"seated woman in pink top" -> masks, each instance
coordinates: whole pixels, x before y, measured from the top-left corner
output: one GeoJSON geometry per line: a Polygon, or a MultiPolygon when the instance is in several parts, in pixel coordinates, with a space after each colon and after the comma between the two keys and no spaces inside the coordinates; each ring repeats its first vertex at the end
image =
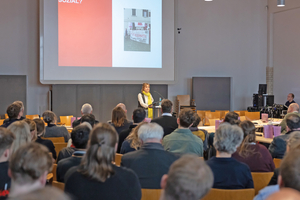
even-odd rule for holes
{"type": "Polygon", "coordinates": [[[237,160],[246,164],[250,167],[251,172],[273,172],[275,168],[275,166],[272,157],[270,153],[266,147],[260,144],[256,143],[255,127],[253,123],[250,121],[246,120],[246,121],[241,122],[239,126],[243,129],[244,135],[244,139],[241,145],[237,150],[237,151],[231,156],[237,160]]]}

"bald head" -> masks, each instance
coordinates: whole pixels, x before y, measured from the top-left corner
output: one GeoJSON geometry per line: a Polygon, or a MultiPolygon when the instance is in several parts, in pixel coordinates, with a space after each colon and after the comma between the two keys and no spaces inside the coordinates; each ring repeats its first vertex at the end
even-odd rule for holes
{"type": "Polygon", "coordinates": [[[280,191],[273,194],[268,197],[267,200],[299,200],[300,198],[300,192],[299,192],[296,190],[288,188],[282,188],[280,191]]]}
{"type": "Polygon", "coordinates": [[[120,103],[115,107],[121,107],[125,112],[126,113],[127,112],[125,104],[121,103],[120,103]]]}
{"type": "Polygon", "coordinates": [[[299,112],[299,105],[297,103],[294,103],[290,104],[290,105],[287,112],[290,113],[295,112],[299,112]]]}

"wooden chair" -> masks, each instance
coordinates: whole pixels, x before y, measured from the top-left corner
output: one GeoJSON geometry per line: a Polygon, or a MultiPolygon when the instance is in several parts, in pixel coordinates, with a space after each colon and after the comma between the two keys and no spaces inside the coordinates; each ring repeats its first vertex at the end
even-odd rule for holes
{"type": "Polygon", "coordinates": [[[57,164],[53,164],[52,175],[53,173],[53,181],[57,181],[57,164]]]}
{"type": "Polygon", "coordinates": [[[61,124],[64,124],[66,126],[71,126],[71,118],[74,116],[72,115],[68,116],[60,116],[60,120],[61,124]]]}
{"type": "Polygon", "coordinates": [[[255,195],[257,195],[259,191],[268,185],[274,173],[272,172],[252,172],[251,175],[252,173],[253,183],[254,183],[255,195]]]}
{"type": "Polygon", "coordinates": [[[7,114],[5,114],[5,119],[8,119],[9,118],[7,114]]]}
{"type": "Polygon", "coordinates": [[[47,175],[46,182],[48,183],[52,183],[53,181],[53,173],[48,173],[47,175]]]}
{"type": "Polygon", "coordinates": [[[59,153],[63,148],[67,147],[67,143],[54,143],[55,149],[57,156],[57,158],[59,153]]]}
{"type": "Polygon", "coordinates": [[[246,117],[244,116],[240,116],[240,121],[245,121],[246,119],[246,117]]]}
{"type": "Polygon", "coordinates": [[[245,116],[245,112],[248,112],[246,111],[233,111],[240,114],[238,115],[241,116],[245,116]]]}
{"type": "Polygon", "coordinates": [[[162,189],[142,189],[142,196],[141,200],[159,200],[162,192],[162,189]]]}
{"type": "Polygon", "coordinates": [[[211,125],[210,125],[209,120],[210,119],[216,119],[220,120],[220,112],[205,112],[205,125],[207,126],[213,126],[211,125]]]}
{"type": "Polygon", "coordinates": [[[208,110],[197,110],[197,113],[201,120],[204,126],[205,120],[205,112],[211,112],[208,110]]]}
{"type": "Polygon", "coordinates": [[[219,119],[209,119],[209,125],[211,126],[215,126],[215,121],[217,120],[221,120],[219,119]]]}
{"type": "Polygon", "coordinates": [[[121,157],[122,159],[123,154],[120,154],[116,153],[115,158],[115,164],[116,166],[120,166],[121,162],[121,157]]]}
{"type": "Polygon", "coordinates": [[[65,184],[61,182],[53,181],[52,184],[52,186],[57,188],[63,191],[64,191],[65,185],[65,184]]]}
{"type": "Polygon", "coordinates": [[[4,120],[5,119],[0,119],[0,126],[3,124],[4,120]]]}
{"type": "Polygon", "coordinates": [[[49,137],[45,138],[41,138],[43,139],[50,140],[54,143],[64,143],[65,141],[64,137],[49,137]]]}
{"type": "Polygon", "coordinates": [[[215,110],[215,112],[220,112],[220,119],[225,119],[225,113],[228,113],[230,111],[228,110],[215,110]]]}
{"type": "Polygon", "coordinates": [[[33,115],[26,115],[26,118],[29,119],[33,120],[34,119],[39,118],[39,115],[37,114],[33,115]]]}
{"type": "Polygon", "coordinates": [[[275,168],[279,168],[282,161],[282,159],[274,158],[273,161],[275,165],[275,168]]]}
{"type": "Polygon", "coordinates": [[[236,111],[233,112],[237,113],[240,117],[240,112],[236,111]]]}
{"type": "Polygon", "coordinates": [[[240,189],[236,190],[222,189],[216,189],[212,188],[208,194],[204,197],[203,196],[202,200],[253,200],[255,194],[255,190],[253,189],[240,189]]]}
{"type": "Polygon", "coordinates": [[[251,121],[255,120],[259,120],[260,118],[260,112],[245,112],[245,115],[246,119],[251,121]]]}

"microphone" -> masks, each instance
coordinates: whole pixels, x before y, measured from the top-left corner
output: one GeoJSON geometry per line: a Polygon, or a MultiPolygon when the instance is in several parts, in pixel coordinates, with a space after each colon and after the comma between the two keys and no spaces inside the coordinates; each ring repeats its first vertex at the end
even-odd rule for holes
{"type": "Polygon", "coordinates": [[[165,99],[164,96],[159,93],[160,92],[154,91],[156,93],[161,97],[164,99],[165,99]]]}

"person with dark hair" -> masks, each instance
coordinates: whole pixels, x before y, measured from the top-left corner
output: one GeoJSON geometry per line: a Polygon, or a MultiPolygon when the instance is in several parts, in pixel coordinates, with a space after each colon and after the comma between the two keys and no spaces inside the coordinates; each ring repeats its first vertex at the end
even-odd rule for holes
{"type": "Polygon", "coordinates": [[[89,145],[86,153],[83,157],[79,166],[71,168],[67,173],[65,177],[65,192],[69,193],[77,198],[77,200],[96,199],[108,200],[112,199],[117,200],[141,200],[141,187],[137,175],[132,170],[116,166],[112,163],[115,158],[116,147],[118,142],[118,135],[114,128],[108,124],[104,123],[100,123],[94,127],[89,136],[89,145]]]}
{"type": "Polygon", "coordinates": [[[80,123],[87,122],[93,127],[94,127],[95,121],[95,116],[92,114],[86,114],[82,116],[80,120],[80,123]]]}
{"type": "Polygon", "coordinates": [[[295,97],[293,93],[289,93],[287,97],[287,101],[285,104],[286,108],[287,108],[291,105],[289,104],[296,103],[294,100],[295,97]]]}
{"type": "Polygon", "coordinates": [[[273,158],[283,158],[284,155],[286,151],[286,142],[289,138],[292,132],[293,133],[295,131],[300,130],[300,117],[296,114],[290,114],[286,120],[287,125],[286,130],[287,128],[287,133],[283,135],[280,135],[274,138],[269,147],[269,150],[273,158]]]}
{"type": "Polygon", "coordinates": [[[45,138],[50,137],[64,137],[66,144],[70,138],[70,136],[68,130],[63,126],[56,126],[57,118],[57,117],[54,112],[47,110],[49,111],[46,111],[42,114],[43,120],[47,123],[46,130],[44,134],[44,136],[45,138]]]}
{"type": "Polygon", "coordinates": [[[152,122],[156,123],[163,127],[164,131],[164,138],[167,134],[168,135],[178,128],[177,120],[176,118],[172,116],[173,108],[173,104],[170,100],[166,99],[163,99],[161,103],[161,108],[162,116],[154,119],[150,122],[152,122]]]}
{"type": "Polygon", "coordinates": [[[35,122],[36,126],[37,135],[37,139],[34,141],[45,146],[48,148],[49,152],[53,153],[52,154],[53,159],[56,160],[57,156],[56,155],[55,147],[52,141],[51,140],[43,139],[42,137],[45,131],[45,125],[43,120],[41,119],[34,119],[33,121],[35,122]]]}
{"type": "Polygon", "coordinates": [[[8,175],[9,158],[11,155],[11,148],[12,144],[14,141],[15,137],[13,133],[9,130],[4,128],[0,128],[0,178],[0,194],[4,191],[6,191],[7,194],[11,184],[11,179],[8,175]]]}
{"type": "Polygon", "coordinates": [[[125,111],[120,107],[115,107],[112,112],[112,117],[111,124],[116,130],[119,135],[123,130],[124,130],[128,129],[132,123],[133,122],[129,122],[127,119],[125,111]]]}
{"type": "Polygon", "coordinates": [[[86,149],[86,147],[88,140],[89,133],[92,129],[92,127],[88,122],[84,122],[81,124],[79,124],[83,126],[77,126],[72,130],[71,135],[72,144],[70,147],[66,147],[61,150],[58,155],[57,162],[58,163],[62,160],[71,157],[75,152],[80,151],[82,150],[80,149],[86,149]]]}
{"type": "Polygon", "coordinates": [[[242,122],[241,121],[240,126],[244,133],[243,141],[241,145],[237,150],[237,151],[231,156],[237,160],[246,164],[250,167],[251,172],[273,172],[275,168],[275,167],[272,156],[271,155],[267,148],[263,145],[256,143],[255,126],[251,121],[246,120],[242,122]]]}
{"type": "Polygon", "coordinates": [[[0,126],[6,128],[11,124],[16,121],[22,120],[20,119],[23,114],[21,105],[17,103],[12,103],[14,104],[9,105],[6,111],[7,115],[8,115],[9,119],[8,121],[4,121],[2,125],[0,126]]]}
{"type": "Polygon", "coordinates": [[[62,182],[64,182],[64,177],[68,170],[73,167],[79,165],[83,156],[85,155],[88,141],[89,139],[89,134],[91,130],[91,129],[85,124],[89,122],[85,122],[75,127],[76,130],[71,134],[72,142],[75,147],[76,147],[76,151],[74,151],[71,157],[66,158],[59,161],[57,165],[57,181],[62,182]]]}
{"type": "MultiPolygon", "coordinates": [[[[19,120],[23,120],[26,118],[24,117],[23,116],[25,107],[24,109],[24,105],[22,101],[15,101],[11,104],[16,104],[21,107],[19,114],[20,117],[19,120]]],[[[4,124],[10,121],[10,118],[8,118],[4,120],[3,123],[4,124]]]]}
{"type": "Polygon", "coordinates": [[[195,154],[201,157],[203,156],[203,141],[192,133],[189,128],[193,124],[195,120],[195,116],[193,111],[190,109],[184,109],[179,113],[179,117],[177,120],[179,127],[169,135],[165,136],[163,140],[163,145],[165,150],[175,153],[182,154],[195,154]]]}
{"type": "Polygon", "coordinates": [[[133,110],[132,120],[133,118],[133,124],[131,124],[127,130],[123,130],[119,135],[119,140],[118,144],[117,153],[120,153],[122,145],[125,140],[129,135],[134,128],[140,123],[144,121],[146,113],[144,109],[140,108],[133,110]]]}

